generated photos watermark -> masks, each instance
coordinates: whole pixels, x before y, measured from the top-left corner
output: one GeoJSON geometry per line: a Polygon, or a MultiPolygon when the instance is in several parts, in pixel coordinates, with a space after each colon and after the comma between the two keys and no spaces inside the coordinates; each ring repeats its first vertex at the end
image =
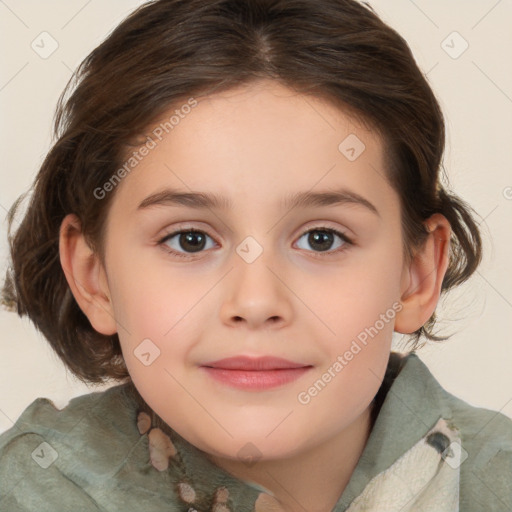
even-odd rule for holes
{"type": "Polygon", "coordinates": [[[306,390],[300,392],[297,396],[299,403],[303,405],[309,404],[313,398],[317,396],[349,363],[367,344],[370,336],[372,340],[388,323],[394,319],[397,313],[403,309],[401,302],[395,302],[385,313],[381,313],[379,319],[371,326],[366,328],[357,335],[356,339],[352,340],[350,347],[342,355],[338,355],[336,359],[322,375],[319,379],[306,390]]]}
{"type": "Polygon", "coordinates": [[[175,109],[175,114],[171,116],[167,121],[162,122],[151,132],[153,136],[147,136],[145,143],[140,146],[138,150],[133,152],[131,157],[127,159],[121,167],[100,187],[95,188],[93,194],[96,199],[101,200],[119,184],[123,178],[129,174],[158,144],[163,139],[164,135],[170,133],[191,111],[199,103],[193,98],[189,98],[187,103],[182,105],[180,109],[175,109]]]}

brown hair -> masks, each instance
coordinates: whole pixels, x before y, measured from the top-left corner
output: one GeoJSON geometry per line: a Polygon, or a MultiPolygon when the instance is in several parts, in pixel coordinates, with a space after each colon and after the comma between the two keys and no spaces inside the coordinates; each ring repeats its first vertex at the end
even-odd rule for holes
{"type": "MultiPolygon", "coordinates": [[[[129,379],[117,334],[106,336],[95,331],[75,301],[66,280],[59,259],[59,229],[65,214],[76,213],[90,246],[104,259],[103,228],[115,191],[100,200],[93,193],[115,174],[132,142],[170,107],[186,103],[189,98],[219,92],[260,79],[273,79],[301,93],[325,99],[378,130],[386,147],[387,177],[400,197],[405,257],[409,258],[427,236],[423,221],[436,212],[445,215],[452,227],[450,260],[441,293],[467,280],[481,261],[481,238],[469,205],[440,185],[440,170],[445,141],[444,121],[440,107],[405,40],[375,14],[370,6],[353,0],[153,0],[135,10],[81,63],[59,99],[54,120],[54,142],[35,180],[28,208],[15,234],[10,235],[15,213],[26,194],[21,196],[9,210],[9,238],[12,262],[3,287],[3,301],[21,316],[28,315],[70,370],[84,382],[129,379]]],[[[433,340],[447,340],[432,333],[436,314],[410,337],[417,346],[421,336],[433,340]]]]}

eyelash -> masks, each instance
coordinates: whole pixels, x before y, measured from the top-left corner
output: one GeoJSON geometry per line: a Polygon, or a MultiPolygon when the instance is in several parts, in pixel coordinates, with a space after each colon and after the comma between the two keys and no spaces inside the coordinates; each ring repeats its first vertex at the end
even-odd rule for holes
{"type": "MultiPolygon", "coordinates": [[[[341,238],[344,243],[342,247],[332,251],[310,251],[317,257],[324,258],[335,254],[339,254],[349,249],[349,247],[354,245],[353,241],[343,233],[333,228],[329,228],[321,226],[317,227],[311,228],[299,235],[299,239],[305,235],[312,232],[324,232],[337,235],[341,238]]],[[[192,228],[188,229],[183,229],[176,231],[167,234],[156,243],[163,248],[162,249],[176,257],[190,260],[194,258],[194,254],[199,254],[205,251],[200,251],[197,253],[182,253],[169,248],[165,242],[173,238],[174,236],[186,233],[197,233],[204,234],[213,239],[209,234],[204,231],[192,228]]]]}

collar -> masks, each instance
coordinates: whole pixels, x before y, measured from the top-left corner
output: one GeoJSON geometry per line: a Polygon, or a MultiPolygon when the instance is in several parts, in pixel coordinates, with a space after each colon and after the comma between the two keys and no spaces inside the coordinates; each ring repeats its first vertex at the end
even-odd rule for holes
{"type": "MultiPolygon", "coordinates": [[[[446,392],[434,377],[427,367],[415,353],[411,352],[404,358],[402,369],[387,392],[386,396],[364,449],[349,481],[333,512],[363,510],[358,508],[347,508],[355,499],[371,489],[371,481],[387,470],[393,469],[398,470],[405,461],[412,456],[418,457],[416,466],[408,467],[411,472],[418,468],[423,475],[427,471],[420,454],[430,453],[427,446],[431,446],[427,440],[440,439],[437,435],[429,436],[437,432],[447,437],[452,448],[460,445],[460,435],[452,420],[452,409],[446,399],[446,392]]],[[[449,469],[455,479],[450,483],[452,491],[458,490],[458,465],[452,462],[453,468],[442,463],[438,469],[443,468],[443,476],[447,477],[444,470],[449,469]]],[[[446,440],[441,437],[443,450],[432,462],[434,466],[438,465],[449,452],[450,448],[446,451],[446,440]]],[[[395,510],[410,510],[398,506],[395,510]]],[[[426,508],[440,512],[441,508],[426,508]]],[[[364,508],[364,510],[373,511],[373,508],[364,508]]]]}

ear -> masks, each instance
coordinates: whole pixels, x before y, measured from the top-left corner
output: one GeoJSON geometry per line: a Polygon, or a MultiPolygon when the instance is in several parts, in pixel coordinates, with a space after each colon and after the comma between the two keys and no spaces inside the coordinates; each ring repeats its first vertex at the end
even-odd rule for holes
{"type": "Polygon", "coordinates": [[[70,214],[63,219],[60,227],[59,240],[59,251],[61,264],[72,293],[80,308],[88,318],[93,328],[100,333],[106,335],[111,335],[117,332],[116,324],[108,287],[105,271],[98,255],[93,252],[87,243],[82,233],[80,221],[76,215],[70,214]]]}
{"type": "Polygon", "coordinates": [[[410,263],[404,266],[401,285],[401,303],[403,307],[395,317],[395,331],[401,333],[412,333],[424,325],[434,312],[440,296],[442,282],[449,264],[449,254],[451,231],[450,223],[443,215],[436,213],[424,222],[429,234],[422,247],[418,249],[410,263]]]}

